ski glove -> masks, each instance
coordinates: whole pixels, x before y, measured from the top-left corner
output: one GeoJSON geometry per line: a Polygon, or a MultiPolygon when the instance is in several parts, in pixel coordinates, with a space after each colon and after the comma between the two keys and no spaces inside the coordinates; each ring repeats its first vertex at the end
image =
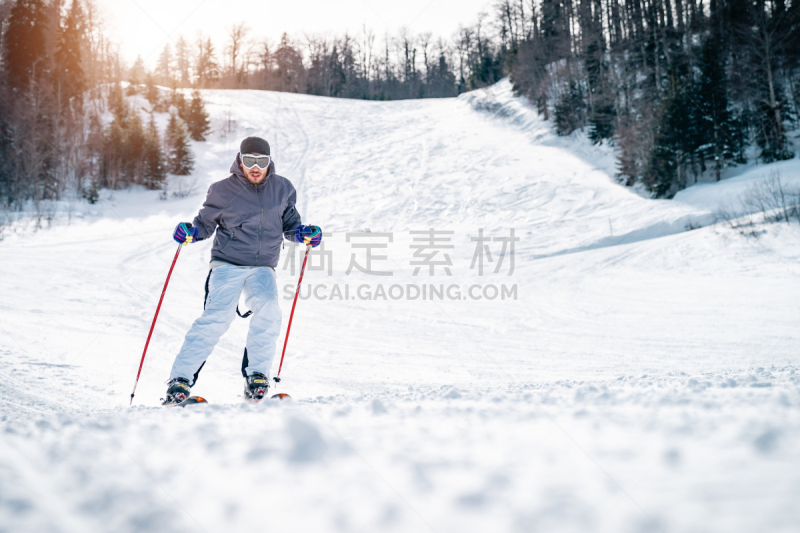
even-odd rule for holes
{"type": "Polygon", "coordinates": [[[174,240],[180,244],[187,245],[199,239],[199,232],[197,227],[193,227],[192,223],[186,222],[182,222],[176,226],[173,236],[174,240]]]}
{"type": "Polygon", "coordinates": [[[318,246],[321,242],[321,230],[319,227],[311,225],[308,226],[300,225],[294,231],[292,236],[294,241],[296,242],[314,247],[318,246]]]}

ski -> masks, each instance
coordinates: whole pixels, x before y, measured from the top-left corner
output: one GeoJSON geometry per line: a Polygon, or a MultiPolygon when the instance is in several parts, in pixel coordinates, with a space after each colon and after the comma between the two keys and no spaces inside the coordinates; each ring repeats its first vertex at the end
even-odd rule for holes
{"type": "Polygon", "coordinates": [[[179,404],[182,407],[186,407],[187,405],[204,404],[208,404],[207,400],[200,396],[191,396],[179,404]]]}
{"type": "MultiPolygon", "coordinates": [[[[290,400],[292,399],[290,395],[285,393],[277,393],[269,397],[270,400],[290,400]]],[[[257,404],[255,403],[260,403],[267,397],[265,396],[259,399],[251,398],[244,397],[245,402],[250,403],[257,404]]]]}
{"type": "Polygon", "coordinates": [[[198,396],[190,396],[185,400],[181,402],[175,402],[173,403],[161,404],[165,407],[172,407],[176,406],[185,407],[188,405],[204,404],[208,404],[208,401],[204,397],[198,396]]]}

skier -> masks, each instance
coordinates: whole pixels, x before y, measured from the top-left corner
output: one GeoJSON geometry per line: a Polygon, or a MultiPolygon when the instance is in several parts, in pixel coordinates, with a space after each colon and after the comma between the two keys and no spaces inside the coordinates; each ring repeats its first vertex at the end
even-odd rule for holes
{"type": "Polygon", "coordinates": [[[280,253],[282,238],[316,247],[322,242],[320,227],[301,225],[301,217],[296,208],[296,190],[288,179],[276,174],[267,141],[258,137],[248,137],[242,141],[228,178],[212,184],[202,207],[192,223],[182,222],[175,228],[173,239],[182,244],[208,239],[216,233],[211,254],[210,270],[207,279],[203,315],[193,323],[172,366],[164,405],[180,403],[188,397],[201,369],[214,347],[233,321],[240,295],[244,291],[247,306],[252,314],[242,365],[242,373],[245,379],[244,397],[252,401],[260,401],[269,389],[268,378],[280,330],[281,318],[275,272],[280,253]]]}

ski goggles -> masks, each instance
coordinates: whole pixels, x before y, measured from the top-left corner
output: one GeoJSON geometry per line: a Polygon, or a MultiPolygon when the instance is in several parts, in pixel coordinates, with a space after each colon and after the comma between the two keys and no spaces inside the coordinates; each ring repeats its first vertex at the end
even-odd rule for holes
{"type": "Polygon", "coordinates": [[[245,168],[250,169],[256,166],[261,170],[266,169],[269,165],[272,158],[268,155],[240,154],[240,158],[242,163],[245,168]]]}

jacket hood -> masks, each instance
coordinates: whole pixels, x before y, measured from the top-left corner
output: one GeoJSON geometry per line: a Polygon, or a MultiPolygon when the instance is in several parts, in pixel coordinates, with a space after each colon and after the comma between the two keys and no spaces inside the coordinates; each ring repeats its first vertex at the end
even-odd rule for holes
{"type": "MultiPolygon", "coordinates": [[[[230,169],[230,172],[245,184],[251,187],[257,187],[248,180],[244,174],[240,165],[240,155],[237,153],[230,169]]],[[[271,160],[269,165],[267,174],[266,176],[259,186],[267,182],[274,173],[275,175],[275,165],[273,160],[271,160]]]]}

